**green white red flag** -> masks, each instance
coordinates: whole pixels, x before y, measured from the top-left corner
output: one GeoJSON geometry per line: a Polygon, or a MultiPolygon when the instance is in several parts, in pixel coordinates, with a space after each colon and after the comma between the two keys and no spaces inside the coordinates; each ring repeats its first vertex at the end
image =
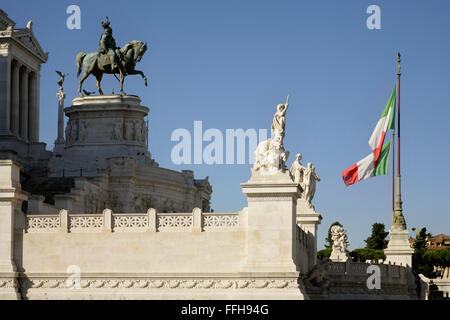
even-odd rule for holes
{"type": "Polygon", "coordinates": [[[383,112],[369,140],[369,144],[372,150],[371,154],[356,163],[341,173],[345,184],[348,186],[360,181],[364,180],[377,175],[387,174],[389,165],[390,141],[384,144],[385,137],[387,131],[394,128],[395,113],[396,93],[396,88],[394,87],[393,91],[383,112]]]}

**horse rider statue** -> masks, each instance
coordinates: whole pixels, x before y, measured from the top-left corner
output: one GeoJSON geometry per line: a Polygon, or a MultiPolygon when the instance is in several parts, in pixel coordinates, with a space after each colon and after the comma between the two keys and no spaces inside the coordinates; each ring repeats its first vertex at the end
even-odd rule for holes
{"type": "Polygon", "coordinates": [[[105,32],[101,35],[99,42],[99,46],[98,50],[100,54],[106,54],[109,58],[111,65],[111,70],[118,68],[118,61],[120,61],[120,53],[119,49],[116,44],[115,40],[112,34],[112,29],[110,26],[110,22],[108,17],[106,17],[106,21],[102,21],[101,25],[104,29],[105,32]]]}
{"type": "Polygon", "coordinates": [[[90,53],[79,52],[76,57],[77,69],[77,77],[83,72],[79,81],[78,92],[82,97],[82,85],[85,79],[91,74],[95,76],[97,80],[96,85],[100,94],[103,94],[100,84],[103,74],[120,74],[120,90],[121,94],[125,94],[123,90],[123,83],[125,76],[139,74],[144,80],[144,84],[147,85],[147,79],[142,71],[135,69],[136,63],[140,62],[147,49],[147,43],[136,40],[129,41],[121,48],[117,47],[116,42],[112,34],[112,30],[108,16],[105,21],[101,22],[104,32],[101,36],[99,42],[98,51],[90,53]]]}

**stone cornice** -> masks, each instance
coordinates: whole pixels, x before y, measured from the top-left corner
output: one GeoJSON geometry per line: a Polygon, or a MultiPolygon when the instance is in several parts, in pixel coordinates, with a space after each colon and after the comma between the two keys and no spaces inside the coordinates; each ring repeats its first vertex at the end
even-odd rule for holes
{"type": "Polygon", "coordinates": [[[6,188],[0,188],[0,201],[22,200],[27,200],[28,193],[19,189],[14,188],[10,188],[4,189],[6,188]]]}
{"type": "Polygon", "coordinates": [[[6,26],[7,28],[11,28],[12,29],[15,25],[16,23],[10,18],[9,18],[7,13],[0,9],[0,24],[2,24],[6,26]]]}
{"type": "Polygon", "coordinates": [[[6,30],[0,31],[0,40],[7,41],[12,41],[27,51],[33,54],[33,56],[37,58],[41,63],[45,63],[48,59],[48,54],[44,52],[42,48],[33,33],[30,29],[25,28],[25,29],[6,30]]]}

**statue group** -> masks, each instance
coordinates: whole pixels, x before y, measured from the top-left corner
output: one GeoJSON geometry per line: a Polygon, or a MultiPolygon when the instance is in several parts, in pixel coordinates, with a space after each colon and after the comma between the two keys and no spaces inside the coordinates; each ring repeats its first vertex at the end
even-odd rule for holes
{"type": "Polygon", "coordinates": [[[285,164],[290,153],[284,149],[283,141],[285,134],[285,124],[286,122],[285,117],[288,106],[289,95],[285,104],[280,104],[277,106],[277,110],[274,116],[271,128],[272,137],[260,143],[255,151],[255,161],[253,169],[254,171],[259,172],[264,175],[274,174],[280,170],[286,170],[287,168],[285,164]]]}
{"type": "Polygon", "coordinates": [[[147,86],[147,79],[143,72],[135,69],[136,63],[140,62],[147,49],[147,43],[135,40],[126,43],[122,48],[117,47],[115,40],[112,34],[112,30],[108,16],[105,22],[101,22],[105,32],[100,36],[98,52],[94,52],[87,54],[83,52],[78,53],[76,57],[77,69],[77,77],[84,71],[79,81],[78,92],[83,97],[82,88],[82,84],[87,77],[92,74],[96,77],[96,85],[98,90],[101,95],[103,94],[100,83],[104,74],[120,74],[120,92],[124,95],[123,84],[125,76],[139,74],[143,78],[145,86],[147,86]]]}
{"type": "MultiPolygon", "coordinates": [[[[283,171],[287,170],[286,162],[289,156],[289,151],[285,150],[283,142],[285,135],[286,113],[288,108],[289,94],[285,104],[278,104],[277,109],[272,121],[271,130],[272,137],[267,140],[260,142],[255,151],[255,161],[253,171],[258,172],[263,175],[269,175],[274,174],[279,171],[283,171]]],[[[313,208],[311,202],[314,196],[316,188],[316,182],[321,180],[315,171],[315,167],[309,162],[305,168],[301,163],[302,155],[298,153],[289,171],[294,182],[299,183],[303,190],[302,197],[310,208],[313,208]]]]}
{"type": "Polygon", "coordinates": [[[332,248],[332,252],[330,256],[330,259],[334,261],[347,261],[348,257],[346,250],[349,245],[348,240],[345,229],[339,225],[334,225],[331,229],[331,235],[333,243],[332,248]]]}

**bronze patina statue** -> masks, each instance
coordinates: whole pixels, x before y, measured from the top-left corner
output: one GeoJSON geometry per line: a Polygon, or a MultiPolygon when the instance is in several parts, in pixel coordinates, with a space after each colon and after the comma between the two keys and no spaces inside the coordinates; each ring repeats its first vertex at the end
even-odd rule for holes
{"type": "Polygon", "coordinates": [[[78,77],[83,69],[83,74],[79,81],[78,93],[83,97],[82,89],[82,85],[85,79],[91,74],[97,78],[96,85],[101,95],[103,94],[100,84],[103,74],[120,74],[120,92],[124,95],[123,86],[123,82],[126,75],[140,74],[144,81],[145,86],[147,86],[147,79],[142,71],[135,69],[136,63],[140,61],[147,49],[147,44],[143,42],[135,40],[129,42],[121,48],[117,48],[115,40],[112,35],[112,30],[108,16],[106,20],[101,23],[105,31],[100,38],[98,52],[94,52],[87,54],[83,52],[78,53],[76,57],[77,69],[77,75],[78,77]]]}
{"type": "Polygon", "coordinates": [[[60,77],[60,78],[57,82],[57,84],[60,86],[58,87],[62,87],[66,76],[68,76],[68,74],[66,74],[60,71],[56,70],[56,72],[60,77]]]}
{"type": "Polygon", "coordinates": [[[117,63],[120,53],[119,49],[116,45],[115,39],[112,35],[112,29],[110,26],[110,22],[108,17],[106,17],[106,21],[102,21],[101,24],[105,31],[100,37],[98,53],[102,54],[106,54],[109,58],[111,65],[111,69],[119,68],[117,63]]]}

